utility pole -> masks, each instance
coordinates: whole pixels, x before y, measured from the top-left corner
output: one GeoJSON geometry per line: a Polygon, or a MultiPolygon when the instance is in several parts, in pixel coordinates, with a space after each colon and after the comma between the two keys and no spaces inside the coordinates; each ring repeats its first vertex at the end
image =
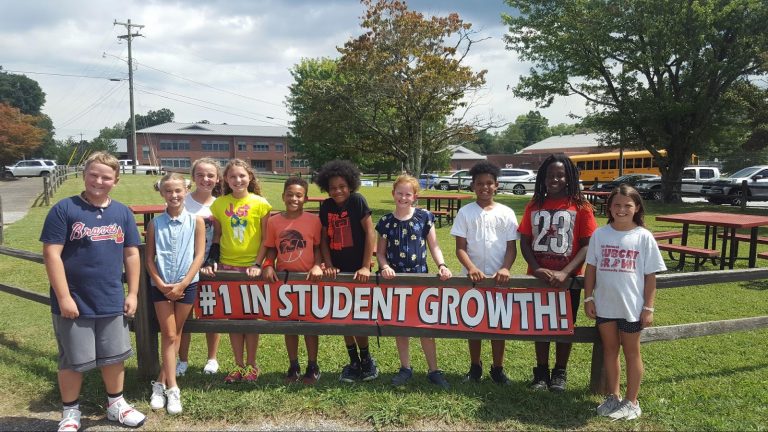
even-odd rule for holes
{"type": "Polygon", "coordinates": [[[144,25],[132,24],[130,19],[125,23],[114,21],[113,25],[122,25],[127,29],[127,34],[118,36],[118,39],[127,39],[128,48],[129,87],[130,113],[131,141],[133,149],[134,163],[134,174],[135,172],[135,167],[139,165],[138,160],[138,155],[136,137],[136,129],[134,107],[133,67],[132,64],[132,38],[142,36],[140,33],[132,33],[132,27],[139,29],[144,28],[144,25]]]}

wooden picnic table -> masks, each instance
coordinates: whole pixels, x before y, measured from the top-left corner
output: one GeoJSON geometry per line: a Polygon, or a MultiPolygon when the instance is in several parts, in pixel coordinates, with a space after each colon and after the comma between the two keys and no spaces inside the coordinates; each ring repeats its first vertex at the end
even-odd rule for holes
{"type": "Polygon", "coordinates": [[[607,199],[611,193],[607,191],[599,191],[585,190],[581,192],[588,200],[592,205],[595,210],[595,212],[603,215],[607,215],[607,199]]]}
{"type": "MultiPolygon", "coordinates": [[[[681,246],[687,246],[689,225],[701,225],[705,226],[704,248],[716,249],[717,232],[718,228],[723,228],[721,251],[719,261],[721,270],[725,268],[726,263],[732,270],[738,253],[738,243],[735,232],[739,229],[750,229],[750,241],[748,261],[748,266],[753,269],[756,263],[758,236],[758,228],[762,226],[768,226],[768,216],[706,211],[655,216],[657,221],[679,223],[683,225],[681,241],[681,246]]],[[[681,266],[684,261],[685,255],[681,253],[680,258],[681,266]]]]}
{"type": "Polygon", "coordinates": [[[418,200],[426,200],[426,209],[429,211],[439,211],[443,210],[447,211],[447,220],[452,223],[455,216],[462,204],[462,200],[467,200],[476,198],[474,194],[453,193],[436,193],[426,192],[418,195],[418,200]],[[432,205],[432,201],[436,201],[434,207],[432,205]],[[444,200],[446,203],[442,204],[444,200]]]}
{"type": "Polygon", "coordinates": [[[143,215],[145,228],[147,227],[150,220],[157,214],[164,212],[166,208],[166,204],[160,204],[158,205],[155,204],[151,205],[129,205],[128,208],[136,215],[143,215]]]}

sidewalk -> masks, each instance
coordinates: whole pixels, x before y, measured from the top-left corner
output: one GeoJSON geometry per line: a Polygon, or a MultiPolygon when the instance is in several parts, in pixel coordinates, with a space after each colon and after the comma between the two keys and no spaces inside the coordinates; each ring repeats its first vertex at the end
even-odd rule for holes
{"type": "Polygon", "coordinates": [[[2,213],[4,225],[9,225],[21,219],[26,215],[34,201],[42,194],[43,188],[43,179],[39,177],[32,177],[30,178],[20,178],[12,180],[6,180],[0,181],[0,197],[2,200],[2,213]]]}

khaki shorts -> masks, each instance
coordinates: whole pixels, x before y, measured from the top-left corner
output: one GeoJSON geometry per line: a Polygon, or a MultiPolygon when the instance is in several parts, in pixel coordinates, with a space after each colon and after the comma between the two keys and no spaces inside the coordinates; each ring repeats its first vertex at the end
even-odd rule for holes
{"type": "Polygon", "coordinates": [[[95,368],[123,362],[133,354],[127,320],[123,315],[110,317],[66,319],[56,314],[52,315],[53,326],[59,350],[58,363],[59,369],[69,369],[79,372],[84,372],[95,368]]]}

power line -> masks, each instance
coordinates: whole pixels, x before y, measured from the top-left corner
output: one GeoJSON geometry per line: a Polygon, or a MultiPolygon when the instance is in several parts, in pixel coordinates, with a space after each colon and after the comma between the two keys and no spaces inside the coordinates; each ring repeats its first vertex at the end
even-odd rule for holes
{"type": "Polygon", "coordinates": [[[85,78],[96,79],[102,79],[112,81],[122,81],[125,79],[121,78],[94,76],[85,75],[69,74],[46,72],[24,71],[2,69],[6,72],[17,73],[31,74],[44,75],[57,76],[70,77],[85,78]]]}

